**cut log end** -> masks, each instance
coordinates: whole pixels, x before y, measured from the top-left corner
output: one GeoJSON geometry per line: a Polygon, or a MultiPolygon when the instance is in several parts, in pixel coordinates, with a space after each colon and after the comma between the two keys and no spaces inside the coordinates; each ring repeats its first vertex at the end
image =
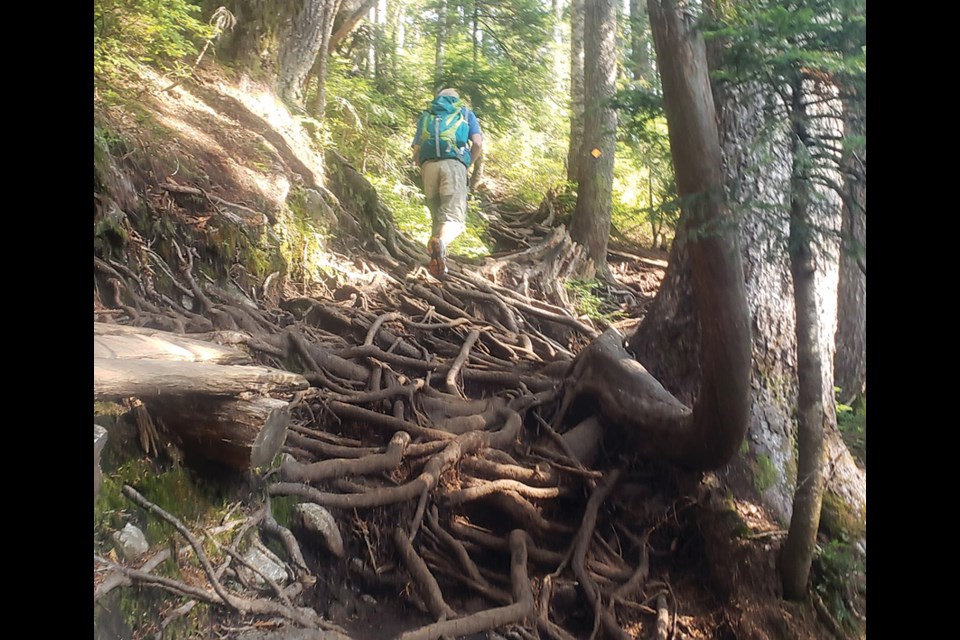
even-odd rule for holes
{"type": "Polygon", "coordinates": [[[285,406],[270,411],[260,431],[252,444],[250,456],[250,464],[252,468],[262,467],[271,463],[280,451],[286,440],[287,430],[290,420],[290,414],[289,409],[285,406]]]}

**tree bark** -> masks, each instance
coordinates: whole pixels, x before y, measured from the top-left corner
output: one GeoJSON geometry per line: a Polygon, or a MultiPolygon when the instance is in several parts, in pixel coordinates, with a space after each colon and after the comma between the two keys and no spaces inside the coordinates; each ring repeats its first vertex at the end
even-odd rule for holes
{"type": "Polygon", "coordinates": [[[377,0],[364,0],[336,29],[330,36],[326,49],[328,53],[333,53],[343,41],[369,13],[372,8],[376,4],[377,0]]]}
{"type": "Polygon", "coordinates": [[[282,34],[278,60],[277,87],[279,95],[297,105],[303,105],[306,80],[316,60],[322,46],[327,25],[332,23],[333,16],[327,14],[336,14],[336,0],[303,0],[298,13],[293,18],[289,27],[282,34]]]}
{"type": "Polygon", "coordinates": [[[810,214],[809,176],[802,163],[808,155],[805,101],[809,96],[804,94],[802,78],[798,75],[792,84],[793,158],[794,162],[791,189],[789,252],[793,282],[796,320],[798,393],[797,408],[798,436],[798,473],[789,530],[781,555],[781,575],[785,598],[796,600],[805,597],[820,518],[823,491],[824,443],[824,423],[830,416],[824,405],[824,363],[821,357],[819,311],[816,290],[816,266],[812,244],[814,231],[810,214]]]}
{"type": "Polygon", "coordinates": [[[271,391],[288,392],[306,389],[309,385],[302,376],[285,371],[258,366],[221,365],[198,362],[186,362],[151,360],[140,360],[94,357],[94,400],[108,400],[136,397],[142,399],[193,396],[197,395],[231,397],[250,392],[261,394],[271,391]]]}
{"type": "Polygon", "coordinates": [[[674,0],[648,0],[679,193],[686,203],[679,223],[689,239],[687,243],[696,316],[701,319],[701,384],[692,411],[680,402],[624,350],[622,338],[611,329],[581,352],[571,369],[561,414],[569,407],[571,393],[586,393],[595,398],[606,421],[626,429],[638,454],[663,459],[683,467],[702,470],[724,466],[736,453],[746,432],[749,412],[750,332],[739,245],[735,227],[730,223],[723,185],[722,158],[703,42],[689,16],[681,15],[674,0]]]}
{"type": "Polygon", "coordinates": [[[583,133],[584,89],[584,49],[583,45],[584,33],[584,0],[571,0],[570,10],[571,30],[570,79],[570,125],[569,146],[567,156],[567,176],[570,181],[579,181],[580,149],[583,133]]]}
{"type": "Polygon", "coordinates": [[[206,362],[214,364],[231,364],[238,365],[251,363],[251,356],[239,349],[194,339],[159,330],[100,323],[94,323],[94,358],[103,358],[173,360],[187,362],[206,362]]]}
{"type": "Polygon", "coordinates": [[[648,50],[648,39],[649,21],[644,0],[630,0],[629,4],[630,18],[630,48],[629,65],[634,81],[648,86],[652,85],[654,75],[648,50]]]}
{"type": "MultiPolygon", "coordinates": [[[[725,172],[731,203],[737,210],[746,290],[753,336],[748,449],[725,468],[721,476],[737,493],[756,496],[783,524],[790,521],[797,465],[794,450],[794,412],[797,398],[796,337],[792,282],[786,248],[789,223],[787,215],[792,159],[785,125],[787,118],[771,89],[723,84],[714,87],[725,172]],[[773,469],[763,477],[757,471],[773,469]]],[[[693,312],[691,267],[681,227],[671,252],[670,263],[658,295],[637,331],[630,337],[629,348],[669,390],[685,402],[698,393],[699,319],[693,312]]],[[[825,436],[830,469],[826,490],[856,517],[862,517],[865,509],[865,476],[846,449],[838,430],[828,424],[825,436]]],[[[836,288],[836,262],[819,261],[816,277],[821,331],[832,338],[836,319],[836,288]]],[[[833,227],[837,211],[822,211],[816,224],[833,227]]],[[[823,362],[832,362],[832,340],[821,340],[823,362]]],[[[832,395],[832,384],[824,384],[825,395],[832,395]]],[[[718,68],[720,61],[713,58],[711,64],[718,68]]]]}
{"type": "Polygon", "coordinates": [[[279,452],[285,441],[290,418],[286,401],[265,397],[248,400],[229,398],[164,398],[145,399],[144,404],[152,417],[159,418],[166,429],[177,437],[179,444],[187,454],[215,461],[241,471],[261,467],[270,463],[279,452]]]}
{"type": "MultiPolygon", "coordinates": [[[[838,295],[838,320],[834,366],[835,385],[840,389],[839,401],[849,405],[865,392],[866,382],[866,202],[866,148],[861,151],[846,153],[844,159],[844,198],[841,232],[843,250],[840,255],[838,295]]],[[[855,93],[855,87],[845,87],[844,112],[844,137],[850,139],[865,136],[865,99],[855,93]]]]}
{"type": "Polygon", "coordinates": [[[648,8],[660,72],[678,190],[685,203],[681,225],[689,239],[691,230],[698,230],[698,236],[687,243],[692,265],[693,292],[701,331],[701,382],[694,409],[694,431],[710,435],[716,446],[711,455],[726,462],[735,454],[746,432],[749,412],[749,377],[751,358],[751,340],[739,242],[735,229],[730,227],[724,187],[723,161],[704,44],[690,17],[682,15],[673,0],[648,0],[648,8]],[[712,229],[710,234],[702,234],[703,229],[712,229]]]}
{"type": "Polygon", "coordinates": [[[580,153],[580,168],[577,204],[571,220],[570,231],[572,239],[586,247],[589,259],[583,276],[592,278],[595,270],[606,274],[606,255],[610,224],[617,117],[615,111],[606,104],[615,92],[616,70],[616,6],[612,0],[595,0],[585,4],[584,29],[584,130],[580,153]]]}

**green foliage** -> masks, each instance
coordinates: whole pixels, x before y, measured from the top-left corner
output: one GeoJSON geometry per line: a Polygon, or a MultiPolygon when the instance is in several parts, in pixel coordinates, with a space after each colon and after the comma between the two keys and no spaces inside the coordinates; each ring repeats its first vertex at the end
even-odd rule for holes
{"type": "MultiPolygon", "coordinates": [[[[447,4],[448,23],[444,70],[439,84],[455,87],[480,120],[484,135],[483,167],[485,180],[498,199],[523,207],[536,207],[546,192],[563,178],[566,147],[565,95],[561,94],[548,66],[538,62],[551,43],[552,14],[540,3],[529,0],[525,2],[477,4],[479,37],[474,57],[473,4],[447,4]]],[[[327,86],[326,120],[316,127],[320,146],[331,146],[351,161],[377,189],[384,204],[390,208],[399,227],[413,238],[425,243],[430,233],[430,219],[418,184],[410,148],[418,116],[434,95],[434,51],[436,40],[436,3],[430,1],[407,4],[403,46],[391,51],[387,44],[397,42],[386,32],[376,75],[367,68],[367,59],[352,53],[354,46],[364,49],[371,34],[358,29],[352,37],[355,43],[346,45],[348,57],[331,56],[327,86]]],[[[485,239],[485,223],[472,199],[468,205],[467,230],[450,246],[451,253],[473,256],[489,254],[485,239]]]]}
{"type": "Polygon", "coordinates": [[[748,0],[731,4],[718,21],[708,27],[707,37],[719,39],[724,45],[725,65],[717,74],[720,78],[737,80],[758,79],[774,85],[795,74],[801,73],[810,78],[841,76],[847,81],[856,81],[865,87],[866,59],[866,29],[865,0],[792,0],[788,2],[765,0],[748,0]]]}
{"type": "MultiPolygon", "coordinates": [[[[220,523],[231,506],[214,485],[192,475],[183,467],[164,467],[151,460],[137,458],[128,460],[112,471],[104,473],[101,489],[94,503],[94,549],[99,556],[110,556],[113,545],[111,534],[130,522],[139,527],[155,551],[171,539],[179,539],[179,544],[188,544],[171,525],[138,506],[121,493],[123,485],[129,484],[148,499],[178,518],[189,528],[194,529],[220,523]]],[[[140,630],[161,619],[179,600],[161,590],[121,590],[114,591],[120,618],[135,630],[140,630]]],[[[208,607],[201,604],[166,628],[164,638],[196,638],[198,630],[207,627],[208,607]]],[[[170,558],[154,570],[155,575],[180,579],[180,566],[170,558]]],[[[209,537],[202,537],[203,550],[213,557],[217,547],[209,537]]],[[[101,406],[94,411],[105,410],[115,415],[116,408],[101,406]]],[[[99,607],[95,607],[95,618],[105,614],[99,607]]],[[[198,562],[194,556],[189,562],[198,567],[198,562]]]]}
{"type": "Polygon", "coordinates": [[[614,197],[612,223],[622,233],[632,240],[639,242],[645,241],[651,245],[665,247],[669,239],[675,234],[680,212],[666,120],[663,110],[662,96],[641,86],[628,86],[617,93],[612,102],[619,112],[617,161],[614,171],[614,197]]]}
{"type": "Polygon", "coordinates": [[[571,301],[578,314],[583,315],[595,320],[601,320],[609,322],[625,316],[622,311],[611,309],[609,304],[599,293],[601,283],[596,280],[584,280],[572,279],[565,282],[565,287],[571,297],[571,301]]]}
{"type": "Polygon", "coordinates": [[[520,207],[536,207],[549,189],[556,188],[563,179],[565,171],[566,142],[564,138],[533,128],[530,122],[520,121],[509,135],[503,138],[491,137],[485,141],[485,172],[489,175],[495,175],[501,192],[501,199],[520,207]]]}
{"type": "Polygon", "coordinates": [[[195,478],[191,477],[187,469],[179,466],[163,468],[148,460],[134,459],[123,464],[113,472],[104,474],[102,486],[94,505],[94,527],[97,534],[102,535],[121,529],[126,522],[132,521],[143,530],[149,542],[155,543],[174,533],[172,526],[141,509],[121,493],[123,485],[128,484],[157,505],[186,522],[195,521],[203,515],[209,515],[214,508],[211,490],[205,491],[195,478]]]}
{"type": "Polygon", "coordinates": [[[478,202],[474,199],[468,199],[465,231],[453,241],[449,249],[451,253],[472,258],[477,258],[489,255],[490,251],[486,239],[486,232],[488,224],[480,214],[478,202]]]}
{"type": "Polygon", "coordinates": [[[153,63],[163,68],[181,68],[183,57],[197,53],[196,42],[201,42],[212,35],[212,28],[198,19],[200,6],[188,0],[94,0],[94,76],[106,76],[132,67],[134,63],[153,63]]]}
{"type": "MultiPolygon", "coordinates": [[[[837,414],[837,424],[843,438],[851,453],[864,468],[866,467],[866,395],[854,402],[853,406],[848,405],[837,402],[836,408],[837,414]]],[[[840,389],[835,389],[838,394],[840,389]]]]}
{"type": "MultiPolygon", "coordinates": [[[[509,3],[447,3],[446,43],[442,73],[435,83],[435,53],[437,26],[437,2],[429,0],[407,4],[404,45],[384,57],[396,56],[396,64],[383,63],[376,76],[363,70],[366,61],[355,57],[348,61],[334,57],[328,82],[328,113],[330,120],[329,140],[355,163],[368,178],[373,174],[412,186],[406,170],[411,166],[410,146],[417,117],[441,86],[454,86],[480,120],[484,133],[484,173],[497,186],[498,197],[535,207],[548,189],[563,177],[566,148],[566,99],[550,65],[542,63],[549,57],[553,16],[544,4],[531,0],[509,3]],[[474,8],[477,21],[476,47],[474,36],[474,8]]],[[[358,30],[353,38],[362,40],[369,36],[358,30]]]]}
{"type": "Polygon", "coordinates": [[[852,601],[856,600],[860,590],[860,585],[865,585],[865,565],[863,556],[850,543],[838,540],[832,540],[818,546],[812,567],[814,589],[839,624],[853,636],[861,632],[860,623],[851,608],[852,601]]]}

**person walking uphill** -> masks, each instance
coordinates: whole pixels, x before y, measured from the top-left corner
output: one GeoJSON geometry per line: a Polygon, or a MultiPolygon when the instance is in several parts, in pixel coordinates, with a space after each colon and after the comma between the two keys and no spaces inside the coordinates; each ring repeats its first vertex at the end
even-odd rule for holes
{"type": "Polygon", "coordinates": [[[476,116],[460,99],[456,91],[448,88],[439,92],[428,108],[420,117],[412,145],[414,162],[421,168],[424,192],[432,220],[432,235],[426,247],[430,256],[428,271],[436,278],[441,279],[447,274],[446,259],[447,246],[465,229],[468,184],[467,171],[473,160],[478,157],[482,146],[482,133],[476,116]]]}

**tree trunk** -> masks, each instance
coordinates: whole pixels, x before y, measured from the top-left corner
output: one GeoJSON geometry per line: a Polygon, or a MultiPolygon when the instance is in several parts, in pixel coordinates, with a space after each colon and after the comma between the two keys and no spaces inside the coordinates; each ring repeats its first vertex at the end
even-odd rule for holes
{"type": "MultiPolygon", "coordinates": [[[[866,380],[866,218],[866,148],[861,151],[846,154],[844,160],[844,188],[845,194],[841,232],[843,247],[840,257],[838,296],[838,322],[834,363],[835,385],[840,388],[839,401],[849,405],[865,392],[866,380]]],[[[865,135],[865,99],[855,93],[844,98],[844,138],[851,139],[865,135]]],[[[855,92],[855,87],[844,87],[846,92],[855,92]]]]}
{"type": "Polygon", "coordinates": [[[736,234],[722,225],[729,218],[725,196],[722,157],[704,44],[690,17],[681,15],[674,0],[648,0],[648,7],[663,91],[678,192],[685,202],[681,227],[688,236],[691,231],[712,228],[712,233],[699,235],[686,244],[691,260],[694,299],[701,330],[701,382],[694,409],[695,432],[713,434],[710,440],[717,449],[711,454],[725,462],[735,454],[746,432],[749,406],[750,332],[739,244],[736,234]]]}
{"type": "Polygon", "coordinates": [[[592,264],[588,261],[585,276],[590,279],[596,270],[606,273],[606,255],[610,224],[617,117],[615,111],[606,104],[615,92],[616,70],[616,8],[613,0],[596,0],[586,4],[584,26],[584,87],[585,93],[583,142],[580,149],[580,171],[577,204],[571,220],[570,232],[573,240],[585,246],[592,264]]]}
{"type": "Polygon", "coordinates": [[[277,87],[279,95],[297,105],[303,105],[306,80],[315,62],[323,44],[327,26],[331,25],[338,3],[334,0],[303,0],[298,13],[280,39],[279,66],[277,73],[277,87]]]}
{"type": "Polygon", "coordinates": [[[628,339],[628,349],[647,369],[682,401],[689,404],[696,397],[700,379],[700,328],[694,308],[690,263],[683,226],[678,226],[676,236],[670,250],[667,269],[660,288],[641,325],[628,339]],[[671,345],[667,350],[663,345],[671,345]]]}
{"type": "Polygon", "coordinates": [[[365,0],[345,18],[342,22],[330,36],[326,49],[328,53],[333,53],[337,48],[356,27],[375,5],[378,0],[365,0]]]}
{"type": "MultiPolygon", "coordinates": [[[[795,320],[792,285],[786,246],[789,225],[785,197],[790,191],[791,155],[785,128],[773,123],[787,121],[782,109],[777,113],[772,93],[755,87],[715,86],[724,165],[731,204],[739,210],[740,239],[747,297],[753,336],[748,449],[723,471],[724,480],[740,495],[755,495],[783,524],[790,521],[796,470],[792,420],[797,396],[795,320]]],[[[629,348],[681,401],[696,396],[700,351],[699,320],[693,312],[690,266],[681,227],[671,252],[669,267],[657,297],[637,331],[630,337],[629,348]]],[[[826,437],[827,457],[831,461],[826,490],[856,518],[862,518],[865,507],[865,476],[850,456],[837,429],[827,425],[826,437]]],[[[818,262],[817,294],[821,304],[821,330],[832,336],[836,307],[828,301],[836,292],[836,263],[818,262]]],[[[832,341],[821,341],[823,362],[832,362],[832,341]]],[[[824,213],[827,226],[835,219],[824,213]]]]}
{"type": "Polygon", "coordinates": [[[285,441],[290,415],[286,401],[265,397],[249,399],[194,397],[190,398],[166,398],[143,401],[152,418],[159,418],[165,429],[178,440],[178,444],[188,454],[215,461],[241,471],[264,466],[270,463],[279,452],[285,441]]]}
{"type": "Polygon", "coordinates": [[[187,362],[205,362],[215,364],[249,364],[252,359],[248,354],[237,348],[212,343],[159,330],[94,322],[94,358],[103,358],[173,360],[187,362]]]}
{"type": "Polygon", "coordinates": [[[554,21],[552,33],[553,39],[553,50],[554,88],[558,95],[562,94],[565,89],[564,76],[565,76],[563,48],[563,39],[562,18],[564,6],[563,0],[552,0],[552,10],[554,17],[554,21]]]}
{"type": "MultiPolygon", "coordinates": [[[[143,402],[150,417],[159,418],[164,429],[186,453],[222,463],[241,471],[268,464],[279,451],[285,439],[290,417],[286,401],[268,397],[267,392],[288,392],[306,389],[309,384],[301,375],[258,366],[221,365],[200,361],[137,359],[147,345],[168,353],[172,347],[186,347],[191,355],[204,356],[195,341],[176,342],[164,336],[132,331],[123,334],[103,335],[95,339],[95,343],[112,340],[111,357],[94,357],[94,398],[98,400],[116,400],[134,397],[143,402]],[[132,339],[138,339],[129,353],[122,347],[132,339]]],[[[189,357],[179,352],[176,357],[189,357]]]]}
{"type": "Polygon", "coordinates": [[[570,127],[569,146],[567,156],[567,176],[570,181],[579,181],[580,153],[581,142],[583,137],[584,89],[584,0],[571,0],[570,11],[571,19],[570,91],[570,127]]]}
{"type": "Polygon", "coordinates": [[[388,72],[386,63],[387,51],[385,40],[385,27],[387,20],[387,13],[385,4],[385,0],[379,0],[374,6],[374,36],[373,40],[374,58],[374,71],[375,85],[380,93],[386,93],[389,87],[388,72]]]}
{"type": "Polygon", "coordinates": [[[652,85],[654,75],[648,50],[648,39],[649,21],[644,0],[630,0],[629,6],[630,14],[630,48],[629,65],[634,81],[648,86],[652,85]]]}
{"type": "Polygon", "coordinates": [[[471,41],[472,45],[472,73],[476,78],[478,69],[478,59],[480,39],[479,20],[479,5],[478,0],[473,0],[472,15],[471,41]]]}
{"type": "Polygon", "coordinates": [[[312,72],[317,80],[317,88],[307,108],[309,113],[318,119],[323,119],[325,114],[326,96],[326,83],[329,55],[329,46],[336,10],[331,10],[325,13],[323,20],[321,39],[320,47],[313,66],[312,72]]]}
{"type": "Polygon", "coordinates": [[[571,369],[561,414],[570,406],[570,391],[587,393],[598,401],[602,416],[611,424],[626,429],[638,454],[661,459],[692,469],[711,469],[725,465],[736,453],[746,432],[749,407],[750,335],[742,266],[736,231],[726,221],[729,216],[724,193],[722,159],[703,42],[690,17],[681,15],[674,0],[650,0],[649,9],[663,88],[665,106],[679,192],[686,202],[680,226],[687,233],[693,296],[702,331],[702,382],[692,412],[675,398],[622,348],[622,337],[612,328],[583,350],[571,369]],[[714,231],[689,235],[706,227],[714,231]]]}
{"type": "Polygon", "coordinates": [[[446,10],[446,0],[440,0],[438,7],[437,26],[437,32],[435,50],[434,91],[438,92],[444,88],[442,85],[444,81],[444,54],[446,35],[446,23],[447,19],[446,10]]]}
{"type": "Polygon", "coordinates": [[[791,192],[789,250],[795,302],[798,393],[797,401],[798,445],[797,480],[788,535],[781,554],[781,575],[785,598],[797,600],[805,597],[819,523],[823,490],[824,443],[824,422],[827,418],[824,403],[824,363],[821,357],[819,310],[816,292],[816,264],[813,251],[814,229],[810,215],[809,174],[803,163],[809,152],[805,145],[807,140],[805,98],[799,74],[792,86],[791,107],[793,127],[793,170],[791,192]]]}
{"type": "Polygon", "coordinates": [[[300,375],[266,367],[254,366],[221,365],[201,362],[189,362],[162,360],[146,360],[94,357],[94,400],[109,400],[137,397],[145,401],[151,398],[163,398],[199,395],[229,397],[247,393],[264,394],[268,392],[289,392],[303,390],[308,387],[307,381],[300,375]]]}
{"type": "MultiPolygon", "coordinates": [[[[398,60],[404,46],[404,13],[405,9],[404,0],[393,0],[388,6],[389,42],[390,42],[389,61],[389,66],[391,78],[395,80],[398,76],[398,60]]],[[[395,93],[395,87],[392,86],[387,89],[391,93],[395,93]]]]}

